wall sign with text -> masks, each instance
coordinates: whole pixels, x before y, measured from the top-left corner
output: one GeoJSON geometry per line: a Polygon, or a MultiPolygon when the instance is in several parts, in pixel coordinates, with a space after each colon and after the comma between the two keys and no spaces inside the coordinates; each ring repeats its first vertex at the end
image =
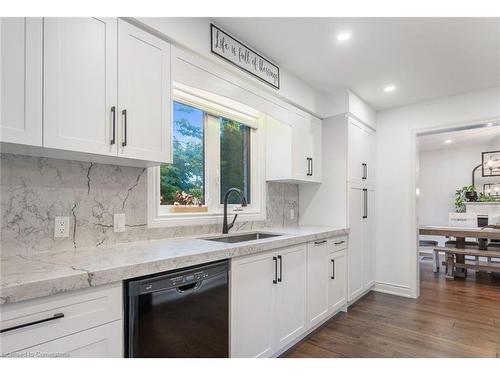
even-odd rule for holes
{"type": "Polygon", "coordinates": [[[211,51],[215,54],[236,66],[244,70],[260,80],[268,84],[277,89],[280,89],[280,82],[279,67],[268,60],[253,50],[223,31],[213,24],[211,24],[211,51]]]}

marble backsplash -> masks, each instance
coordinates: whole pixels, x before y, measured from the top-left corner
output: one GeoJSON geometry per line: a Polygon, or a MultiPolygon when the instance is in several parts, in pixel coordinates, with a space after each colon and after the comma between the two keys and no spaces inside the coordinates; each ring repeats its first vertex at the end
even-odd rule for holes
{"type": "MultiPolygon", "coordinates": [[[[221,224],[159,228],[147,228],[147,169],[8,154],[1,154],[0,202],[1,206],[1,257],[13,255],[28,256],[35,255],[45,252],[56,252],[84,247],[93,247],[133,241],[174,237],[202,234],[217,233],[221,231],[221,224]],[[54,238],[54,216],[70,216],[70,238],[54,238]],[[118,234],[113,231],[113,213],[126,213],[126,231],[118,234]]],[[[266,204],[267,217],[266,221],[246,222],[238,221],[233,231],[269,227],[298,225],[298,185],[268,182],[266,204]],[[289,219],[290,208],[295,208],[295,219],[289,219]]]]}

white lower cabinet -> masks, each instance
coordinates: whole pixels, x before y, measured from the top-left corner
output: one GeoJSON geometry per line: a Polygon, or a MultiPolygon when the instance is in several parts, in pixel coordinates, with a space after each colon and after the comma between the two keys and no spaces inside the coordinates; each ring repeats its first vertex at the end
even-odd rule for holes
{"type": "Polygon", "coordinates": [[[277,251],[278,275],[278,279],[276,293],[276,314],[274,324],[276,336],[275,338],[277,349],[285,346],[299,336],[306,328],[306,244],[283,249],[277,251]]]}
{"type": "Polygon", "coordinates": [[[51,341],[22,350],[12,355],[19,355],[22,353],[32,353],[43,356],[44,354],[54,356],[84,358],[119,358],[123,356],[123,320],[119,320],[112,322],[51,341]]]}
{"type": "Polygon", "coordinates": [[[231,326],[230,330],[231,340],[230,345],[231,357],[267,357],[272,354],[273,346],[273,337],[272,333],[275,310],[275,273],[274,265],[276,264],[274,252],[259,255],[233,259],[231,265],[231,308],[230,312],[231,326]]]}
{"type": "Polygon", "coordinates": [[[233,259],[231,265],[231,346],[231,357],[269,357],[301,335],[306,330],[306,245],[302,244],[254,256],[233,259]]]}
{"type": "Polygon", "coordinates": [[[346,250],[338,251],[333,250],[329,252],[329,260],[332,271],[329,275],[328,292],[328,313],[331,314],[337,311],[347,304],[347,257],[346,250]]]}
{"type": "Polygon", "coordinates": [[[306,335],[309,331],[347,305],[347,276],[346,259],[347,237],[324,240],[288,247],[256,255],[233,259],[231,265],[231,312],[230,341],[231,357],[269,357],[279,354],[306,335]]]}
{"type": "Polygon", "coordinates": [[[307,263],[307,318],[309,327],[313,327],[319,324],[334,313],[344,307],[347,301],[346,254],[347,238],[333,239],[312,242],[308,244],[307,263]]]}
{"type": "Polygon", "coordinates": [[[0,353],[7,356],[25,352],[27,356],[45,353],[57,356],[90,357],[119,357],[123,355],[123,312],[122,283],[115,283],[107,285],[39,298],[11,304],[1,305],[0,310],[0,342],[0,353]]]}

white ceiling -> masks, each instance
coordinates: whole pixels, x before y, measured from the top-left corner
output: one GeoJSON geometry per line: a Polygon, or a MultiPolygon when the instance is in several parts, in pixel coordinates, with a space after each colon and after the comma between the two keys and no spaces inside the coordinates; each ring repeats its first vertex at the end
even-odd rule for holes
{"type": "Polygon", "coordinates": [[[213,18],[214,22],[271,59],[321,92],[329,94],[338,88],[349,88],[376,109],[383,109],[500,85],[500,18],[213,18]],[[353,35],[349,41],[337,42],[336,34],[349,31],[353,35]],[[383,88],[389,84],[395,84],[397,88],[393,93],[384,93],[383,88]]]}
{"type": "Polygon", "coordinates": [[[420,136],[418,137],[419,151],[432,151],[436,150],[477,145],[484,145],[491,148],[483,151],[500,150],[500,121],[494,126],[471,129],[420,136]],[[453,143],[445,143],[446,140],[451,140],[453,143]]]}

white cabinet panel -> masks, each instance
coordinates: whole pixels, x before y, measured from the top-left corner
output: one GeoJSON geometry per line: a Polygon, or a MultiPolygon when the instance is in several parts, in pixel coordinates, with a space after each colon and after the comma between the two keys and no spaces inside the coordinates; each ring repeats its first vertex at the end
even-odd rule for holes
{"type": "Polygon", "coordinates": [[[269,116],[266,116],[266,150],[267,155],[266,162],[266,180],[286,180],[291,178],[292,174],[292,128],[287,124],[280,122],[269,116]]]}
{"type": "Polygon", "coordinates": [[[57,353],[63,357],[78,358],[118,358],[123,357],[123,320],[118,320],[94,328],[83,331],[51,341],[23,350],[17,353],[38,353],[36,354],[48,353],[52,354],[57,353]]]}
{"type": "Polygon", "coordinates": [[[266,123],[267,131],[267,181],[315,182],[321,182],[321,160],[322,156],[321,149],[321,135],[322,129],[320,120],[306,114],[300,114],[290,110],[290,124],[284,124],[269,117],[266,123]]]}
{"type": "Polygon", "coordinates": [[[329,260],[328,258],[331,247],[327,240],[308,243],[307,256],[307,316],[309,326],[313,326],[323,320],[328,314],[328,298],[329,260]]]}
{"type": "Polygon", "coordinates": [[[299,337],[306,330],[306,244],[284,248],[268,253],[232,260],[231,267],[231,357],[268,357],[276,353],[293,340],[299,337]]]}
{"type": "Polygon", "coordinates": [[[283,347],[291,341],[299,336],[306,328],[306,245],[299,245],[278,251],[278,277],[277,292],[276,315],[274,322],[278,347],[283,347]]]}
{"type": "Polygon", "coordinates": [[[36,146],[42,146],[42,38],[43,34],[41,18],[6,18],[0,18],[1,50],[0,72],[1,86],[0,123],[0,140],[4,142],[36,146]]]}
{"type": "Polygon", "coordinates": [[[375,238],[375,220],[374,216],[375,204],[375,191],[368,188],[366,194],[366,217],[364,220],[363,252],[364,250],[363,265],[364,269],[363,271],[365,288],[370,288],[374,284],[375,276],[375,251],[373,238],[375,238]]]}
{"type": "Polygon", "coordinates": [[[349,164],[348,179],[352,182],[362,182],[373,183],[375,178],[375,136],[373,132],[362,125],[356,123],[352,120],[349,120],[348,129],[348,136],[349,164]]]}
{"type": "Polygon", "coordinates": [[[275,275],[274,268],[273,254],[267,253],[266,254],[233,260],[231,266],[231,346],[231,357],[266,357],[272,355],[273,345],[273,321],[275,310],[275,295],[276,289],[273,280],[275,275]]]}
{"type": "Polygon", "coordinates": [[[171,108],[170,75],[170,44],[124,21],[119,20],[118,54],[119,58],[118,93],[120,120],[120,155],[125,157],[166,163],[171,161],[170,150],[171,108]]]}
{"type": "Polygon", "coordinates": [[[104,155],[116,155],[116,142],[112,145],[113,127],[112,107],[116,105],[116,86],[117,66],[116,51],[117,29],[115,18],[45,18],[44,22],[44,147],[104,155]]]}
{"type": "Polygon", "coordinates": [[[3,352],[15,352],[45,342],[54,340],[64,336],[115,320],[122,319],[122,287],[121,282],[107,285],[30,300],[12,304],[8,304],[0,306],[0,328],[5,329],[27,324],[27,326],[10,330],[1,334],[1,344],[3,352]],[[60,318],[39,322],[55,316],[57,313],[60,318]]]}
{"type": "Polygon", "coordinates": [[[331,251],[329,254],[330,268],[328,288],[328,312],[332,313],[338,310],[343,306],[344,306],[347,300],[346,285],[347,268],[346,257],[346,250],[340,251],[331,251]]]}
{"type": "Polygon", "coordinates": [[[363,265],[364,237],[364,229],[363,216],[364,212],[363,199],[363,189],[361,188],[351,186],[348,193],[349,205],[349,226],[350,230],[349,237],[348,264],[348,290],[349,300],[353,300],[362,293],[364,288],[363,265]]]}
{"type": "Polygon", "coordinates": [[[351,184],[349,190],[349,225],[350,229],[348,257],[348,295],[349,301],[353,301],[359,296],[373,286],[375,278],[375,255],[374,242],[375,230],[374,226],[375,192],[373,188],[369,187],[358,186],[351,184]]]}

